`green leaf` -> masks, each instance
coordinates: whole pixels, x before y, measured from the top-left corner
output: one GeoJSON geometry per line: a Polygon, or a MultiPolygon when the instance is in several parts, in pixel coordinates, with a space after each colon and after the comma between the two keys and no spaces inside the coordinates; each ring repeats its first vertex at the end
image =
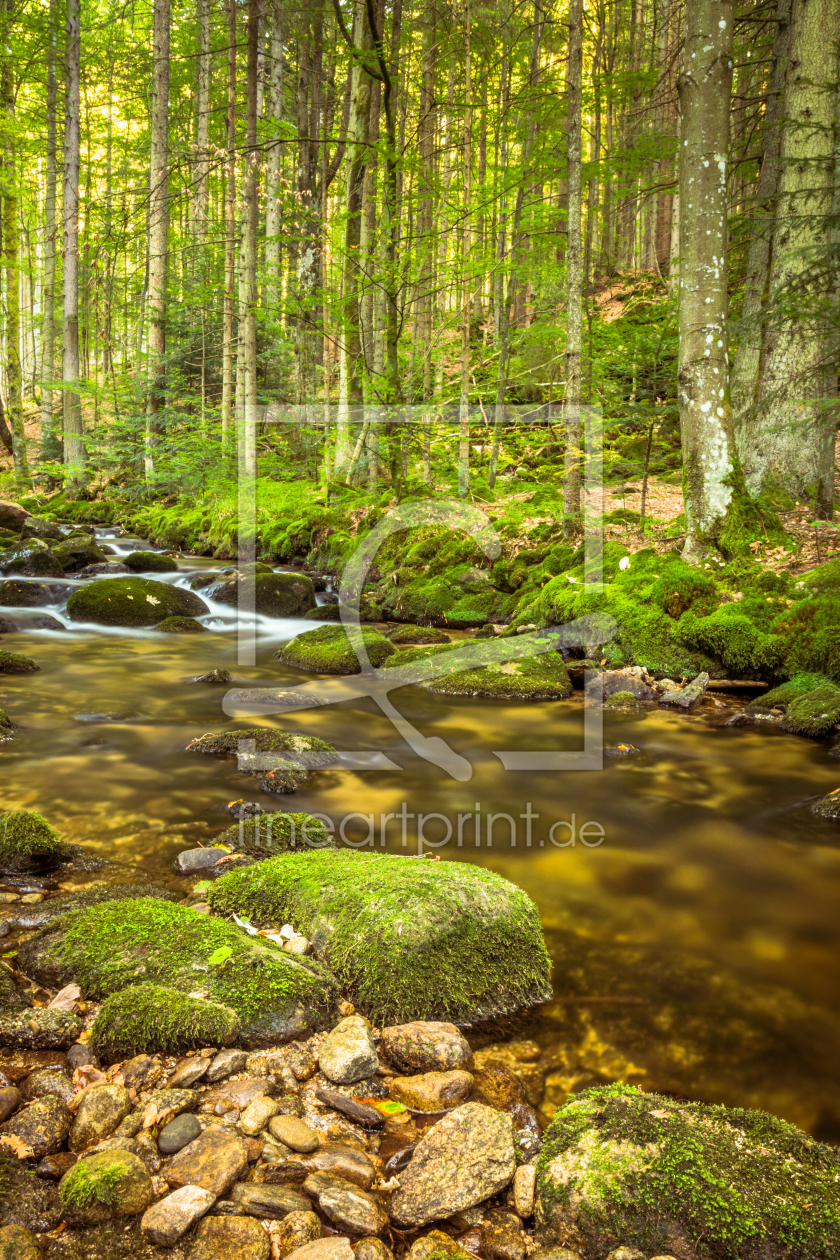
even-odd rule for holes
{"type": "Polygon", "coordinates": [[[212,953],[207,960],[209,965],[214,966],[218,966],[223,964],[232,956],[233,952],[232,947],[228,946],[221,946],[212,953]]]}

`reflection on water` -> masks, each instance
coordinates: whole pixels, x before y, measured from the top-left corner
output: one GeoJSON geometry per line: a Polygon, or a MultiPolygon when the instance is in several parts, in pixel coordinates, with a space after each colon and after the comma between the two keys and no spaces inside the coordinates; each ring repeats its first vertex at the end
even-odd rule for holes
{"type": "Polygon", "coordinates": [[[80,626],[65,620],[60,606],[39,610],[0,609],[23,628],[2,646],[34,657],[42,669],[32,676],[0,675],[0,705],[22,729],[14,741],[0,746],[0,806],[40,810],[69,839],[162,873],[180,849],[208,839],[229,823],[228,800],[259,795],[263,804],[329,814],[351,843],[363,842],[371,827],[392,852],[417,852],[417,815],[443,815],[422,822],[431,845],[454,831],[441,856],[486,864],[524,887],[539,905],[555,965],[556,1002],[545,1008],[519,1048],[546,1116],[573,1090],[619,1077],[682,1095],[746,1106],[765,1106],[829,1140],[840,1140],[840,915],[840,829],[811,815],[801,802],[839,786],[840,768],[823,745],[765,729],[712,727],[705,717],[658,713],[606,716],[608,742],[626,738],[642,750],[637,756],[606,762],[601,773],[505,773],[494,749],[579,747],[582,711],[578,701],[533,706],[432,696],[415,688],[392,694],[402,712],[426,734],[440,736],[474,765],[473,779],[459,784],[410,752],[375,705],[366,699],[288,716],[285,728],[326,738],[340,749],[382,751],[401,771],[322,770],[295,797],[269,798],[233,762],[184,753],[185,745],[199,734],[235,725],[220,710],[226,688],[184,681],[220,666],[253,683],[299,682],[303,676],[272,659],[278,644],[312,622],[258,620],[257,667],[238,666],[232,610],[216,605],[205,620],[214,632],[193,637],[80,626]],[[35,613],[48,612],[68,627],[59,631],[26,629],[35,613]],[[579,838],[586,822],[603,827],[603,844],[587,848],[579,838]]]}

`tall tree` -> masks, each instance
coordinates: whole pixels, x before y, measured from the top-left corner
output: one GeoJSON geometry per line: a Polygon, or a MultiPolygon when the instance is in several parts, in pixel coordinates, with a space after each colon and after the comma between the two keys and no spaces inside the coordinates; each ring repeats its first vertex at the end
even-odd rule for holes
{"type": "Polygon", "coordinates": [[[245,393],[243,459],[243,472],[250,477],[257,477],[257,329],[256,325],[257,305],[257,244],[259,177],[259,151],[257,145],[257,98],[259,50],[260,0],[249,0],[248,13],[247,106],[246,119],[246,161],[245,204],[243,217],[245,309],[244,327],[240,335],[244,346],[245,393]]]}
{"type": "Polygon", "coordinates": [[[271,127],[266,158],[266,183],[265,248],[266,270],[265,303],[275,319],[280,296],[281,222],[281,182],[282,160],[281,128],[283,113],[284,68],[283,64],[284,14],[282,0],[271,0],[270,15],[270,32],[268,48],[267,116],[271,127]]]}
{"type": "Polygon", "coordinates": [[[470,479],[470,363],[473,279],[471,272],[472,227],[471,220],[472,169],[472,91],[471,68],[471,23],[470,0],[465,0],[464,63],[465,89],[463,112],[463,202],[461,306],[461,361],[459,415],[458,493],[461,497],[468,495],[470,479]]]}
{"type": "Polygon", "coordinates": [[[63,204],[62,208],[63,262],[62,276],[63,298],[63,341],[62,374],[64,434],[64,461],[68,485],[75,490],[83,484],[86,459],[79,382],[79,261],[78,238],[80,157],[80,68],[81,46],[80,0],[67,0],[65,60],[65,106],[63,204]]]}
{"type": "Polygon", "coordinates": [[[583,28],[582,0],[569,0],[569,43],[567,77],[567,193],[568,197],[566,275],[565,430],[564,531],[571,535],[579,526],[581,481],[582,328],[583,270],[582,241],[582,122],[583,28]]]}
{"type": "Polygon", "coordinates": [[[225,255],[222,346],[222,380],[221,413],[222,445],[226,451],[230,450],[234,434],[234,294],[236,263],[236,87],[237,80],[236,47],[237,28],[236,21],[236,0],[227,0],[228,32],[227,60],[228,64],[226,128],[225,207],[225,255]]]}
{"type": "Polygon", "coordinates": [[[686,539],[683,556],[697,564],[721,537],[732,496],[736,460],[728,380],[727,281],[727,251],[729,114],[733,67],[733,0],[696,0],[686,7],[686,31],[682,65],[678,83],[682,122],[680,150],[680,259],[678,387],[684,463],[683,483],[686,512],[686,539]]]}
{"type": "Polygon", "coordinates": [[[14,0],[4,0],[0,82],[3,115],[2,184],[3,206],[3,245],[6,285],[5,354],[5,371],[7,395],[7,409],[12,438],[15,474],[19,482],[28,483],[30,478],[25,438],[22,386],[20,310],[20,253],[19,242],[16,127],[15,112],[15,60],[12,47],[12,29],[14,21],[14,0]]]}
{"type": "Polygon", "coordinates": [[[59,0],[50,0],[49,23],[47,36],[46,155],[44,205],[44,227],[42,299],[41,368],[41,423],[42,445],[51,458],[57,454],[53,394],[53,383],[55,376],[55,295],[56,257],[57,130],[57,53],[59,10],[59,0]]]}
{"type": "Polygon", "coordinates": [[[148,253],[149,322],[148,345],[148,388],[144,461],[147,478],[154,473],[156,441],[163,430],[162,415],[166,401],[166,338],[169,204],[168,188],[169,162],[170,27],[170,0],[155,0],[154,5],[150,175],[148,253]]]}
{"type": "Polygon", "coordinates": [[[208,225],[209,197],[209,176],[212,169],[209,148],[209,130],[211,103],[212,66],[211,43],[211,13],[210,0],[197,0],[197,21],[199,33],[199,50],[197,69],[195,167],[192,208],[193,231],[199,244],[204,242],[208,225]]]}

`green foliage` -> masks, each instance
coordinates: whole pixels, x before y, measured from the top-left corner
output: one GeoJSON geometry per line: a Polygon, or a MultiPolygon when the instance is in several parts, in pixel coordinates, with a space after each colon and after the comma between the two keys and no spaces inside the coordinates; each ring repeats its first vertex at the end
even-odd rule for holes
{"type": "Polygon", "coordinates": [[[789,680],[755,698],[747,707],[749,711],[759,711],[776,706],[785,708],[795,700],[831,683],[824,675],[802,673],[796,675],[789,680]]]}
{"type": "Polygon", "coordinates": [[[228,1006],[191,997],[173,988],[152,983],[142,983],[108,997],[102,1005],[91,1030],[91,1045],[97,1055],[110,1062],[141,1054],[180,1054],[209,1045],[215,1046],[228,1045],[235,1040],[239,1030],[239,1020],[236,1012],[228,1006]]]}
{"type": "Polygon", "coordinates": [[[80,1209],[85,1209],[95,1205],[112,1206],[120,1201],[120,1184],[127,1170],[125,1164],[117,1163],[106,1167],[94,1166],[92,1172],[89,1161],[80,1159],[62,1180],[59,1189],[62,1206],[80,1209]]]}
{"type": "Polygon", "coordinates": [[[220,877],[207,896],[216,913],[245,915],[257,925],[291,923],[314,943],[316,949],[339,978],[350,999],[375,1023],[398,1023],[414,1019],[443,1019],[455,1022],[512,1011],[537,999],[537,993],[547,992],[548,962],[536,908],[525,894],[493,872],[465,863],[435,862],[342,850],[283,856],[220,877]]]}
{"type": "Polygon", "coordinates": [[[619,1238],[623,1245],[653,1254],[673,1249],[674,1227],[685,1240],[686,1251],[702,1260],[755,1260],[762,1255],[788,1255],[817,1260],[834,1254],[840,1230],[840,1158],[835,1148],[822,1145],[790,1125],[766,1113],[684,1102],[617,1084],[584,1091],[559,1110],[546,1133],[537,1168],[538,1221],[544,1238],[560,1233],[588,1257],[603,1254],[600,1238],[619,1238]]]}
{"type": "Polygon", "coordinates": [[[780,673],[784,660],[784,643],[778,636],[765,634],[758,630],[743,613],[737,603],[720,606],[712,615],[701,617],[689,612],[682,617],[677,632],[682,642],[719,659],[730,676],[747,677],[754,675],[766,677],[780,673]]]}

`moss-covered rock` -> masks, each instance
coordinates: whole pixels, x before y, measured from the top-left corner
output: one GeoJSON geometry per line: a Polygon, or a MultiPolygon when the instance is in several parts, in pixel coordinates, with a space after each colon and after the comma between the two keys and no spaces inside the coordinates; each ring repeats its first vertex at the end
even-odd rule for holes
{"type": "Polygon", "coordinates": [[[136,551],[122,557],[122,561],[130,571],[135,573],[154,572],[175,572],[178,568],[177,562],[171,557],[162,553],[150,551],[136,551]]]}
{"type": "Polygon", "coordinates": [[[810,807],[811,812],[819,816],[835,821],[840,821],[840,787],[815,801],[810,807]]]}
{"type": "Polygon", "coordinates": [[[33,539],[28,543],[0,554],[0,572],[7,575],[18,574],[22,576],[59,578],[64,575],[64,570],[58,558],[43,542],[33,539]]]}
{"type": "Polygon", "coordinates": [[[638,711],[642,707],[636,695],[629,691],[619,691],[606,696],[604,700],[604,709],[623,711],[638,711]]]}
{"type": "Polygon", "coordinates": [[[5,811],[0,814],[0,869],[14,873],[27,873],[51,869],[70,856],[70,849],[40,815],[26,811],[5,811]]]}
{"type": "Polygon", "coordinates": [[[41,668],[32,658],[23,655],[0,651],[0,673],[15,674],[22,674],[36,672],[41,668]]]}
{"type": "Polygon", "coordinates": [[[55,597],[48,586],[15,579],[11,579],[0,583],[0,606],[17,607],[40,607],[55,602],[55,597]]]}
{"type": "Polygon", "coordinates": [[[820,687],[831,685],[830,680],[823,675],[802,673],[796,675],[787,681],[759,695],[747,705],[747,712],[762,712],[774,707],[786,709],[789,704],[820,687]]]}
{"type": "Polygon", "coordinates": [[[247,765],[247,758],[252,754],[240,752],[240,744],[244,741],[254,743],[254,754],[286,754],[292,759],[301,758],[310,766],[324,766],[335,763],[338,759],[333,746],[317,737],[293,734],[270,727],[245,727],[217,733],[207,733],[192,741],[187,747],[187,751],[215,755],[235,755],[247,765]]]}
{"type": "Polygon", "coordinates": [[[495,873],[467,863],[433,862],[374,853],[313,852],[279,857],[221,877],[207,895],[213,908],[220,913],[246,915],[257,925],[290,923],[315,944],[316,955],[329,965],[356,1006],[377,1023],[396,1024],[418,1019],[469,1023],[507,1015],[549,997],[548,960],[536,907],[525,893],[495,873]]]}
{"type": "Polygon", "coordinates": [[[144,1211],[154,1199],[154,1191],[150,1176],[144,1164],[138,1156],[128,1150],[104,1150],[80,1159],[63,1177],[58,1188],[65,1221],[72,1226],[89,1225],[119,1217],[134,1216],[144,1211]]]}
{"type": "Polygon", "coordinates": [[[173,616],[165,619],[154,627],[159,631],[170,633],[192,634],[206,632],[206,627],[194,618],[181,616],[173,616]]]}
{"type": "Polygon", "coordinates": [[[200,617],[209,611],[208,606],[198,595],[177,586],[139,577],[128,577],[98,581],[74,591],[67,603],[67,614],[72,620],[124,627],[138,627],[153,626],[170,617],[200,617]]]}
{"type": "Polygon", "coordinates": [[[21,531],[21,535],[24,539],[31,538],[37,538],[42,540],[62,542],[66,536],[58,524],[53,520],[47,517],[34,515],[26,518],[21,531]]]}
{"type": "Polygon", "coordinates": [[[53,554],[65,572],[70,573],[77,572],[89,565],[101,562],[106,560],[106,554],[88,535],[70,536],[64,542],[54,545],[53,554]]]}
{"type": "MultiPolygon", "coordinates": [[[[460,646],[454,644],[404,649],[385,663],[382,669],[389,670],[428,660],[439,660],[439,672],[429,681],[423,683],[424,688],[435,694],[480,696],[500,699],[539,700],[558,700],[568,698],[573,689],[564,661],[557,651],[550,650],[515,660],[499,662],[488,659],[488,665],[475,669],[465,669],[457,665],[447,666],[448,656],[460,646]]],[[[493,650],[488,643],[486,651],[489,659],[493,650]]]]}
{"type": "Polygon", "coordinates": [[[840,689],[832,684],[827,684],[806,693],[788,704],[782,726],[788,732],[817,738],[827,735],[840,720],[840,689]]]}
{"type": "Polygon", "coordinates": [[[7,715],[4,710],[0,709],[0,742],[11,739],[17,731],[17,727],[7,715]]]}
{"type": "Polygon", "coordinates": [[[142,983],[116,993],[104,1001],[91,1030],[91,1047],[106,1062],[114,1062],[139,1054],[180,1054],[208,1045],[230,1045],[238,1038],[240,1028],[238,1015],[231,1007],[194,997],[167,986],[150,983],[142,983]]]}
{"type": "Polygon", "coordinates": [[[722,606],[709,616],[698,616],[692,611],[682,617],[677,631],[680,641],[690,648],[697,649],[720,661],[728,677],[742,678],[754,676],[771,677],[778,674],[785,657],[785,645],[783,639],[776,635],[763,633],[740,610],[738,604],[728,604],[722,606]]]}
{"type": "Polygon", "coordinates": [[[450,636],[438,628],[418,625],[401,624],[386,630],[385,635],[389,641],[399,646],[405,645],[410,646],[447,644],[451,642],[450,636]]]}
{"type": "Polygon", "coordinates": [[[335,837],[327,831],[323,823],[307,813],[273,812],[242,820],[230,827],[215,839],[214,843],[251,856],[266,858],[285,853],[315,848],[320,849],[337,847],[335,837]]]}
{"type": "Polygon", "coordinates": [[[34,935],[22,948],[29,975],[56,983],[78,982],[85,994],[97,1001],[141,983],[163,984],[186,994],[200,992],[210,1001],[232,1008],[240,1019],[240,1042],[253,1048],[317,1031],[332,1019],[338,995],[336,980],[323,965],[308,958],[291,955],[268,942],[249,937],[233,924],[203,915],[188,907],[157,900],[140,899],[129,902],[110,902],[64,915],[34,935]]]}
{"type": "Polygon", "coordinates": [[[569,1246],[585,1260],[601,1260],[607,1249],[619,1246],[706,1260],[752,1260],[773,1256],[801,1260],[823,1260],[840,1255],[840,1154],[784,1122],[765,1113],[676,1101],[619,1084],[585,1091],[559,1110],[545,1135],[537,1170],[537,1233],[543,1246],[569,1246]]]}
{"type": "MultiPolygon", "coordinates": [[[[339,675],[359,674],[361,667],[343,626],[326,625],[314,630],[304,632],[296,636],[274,654],[281,663],[314,672],[339,675]]],[[[372,666],[378,667],[398,650],[382,634],[371,628],[361,629],[362,639],[372,666]]]]}
{"type": "Polygon", "coordinates": [[[257,614],[278,618],[301,617],[316,605],[312,579],[302,574],[268,571],[258,572],[254,575],[236,576],[214,585],[207,590],[208,597],[218,602],[245,610],[254,609],[257,614]]]}

